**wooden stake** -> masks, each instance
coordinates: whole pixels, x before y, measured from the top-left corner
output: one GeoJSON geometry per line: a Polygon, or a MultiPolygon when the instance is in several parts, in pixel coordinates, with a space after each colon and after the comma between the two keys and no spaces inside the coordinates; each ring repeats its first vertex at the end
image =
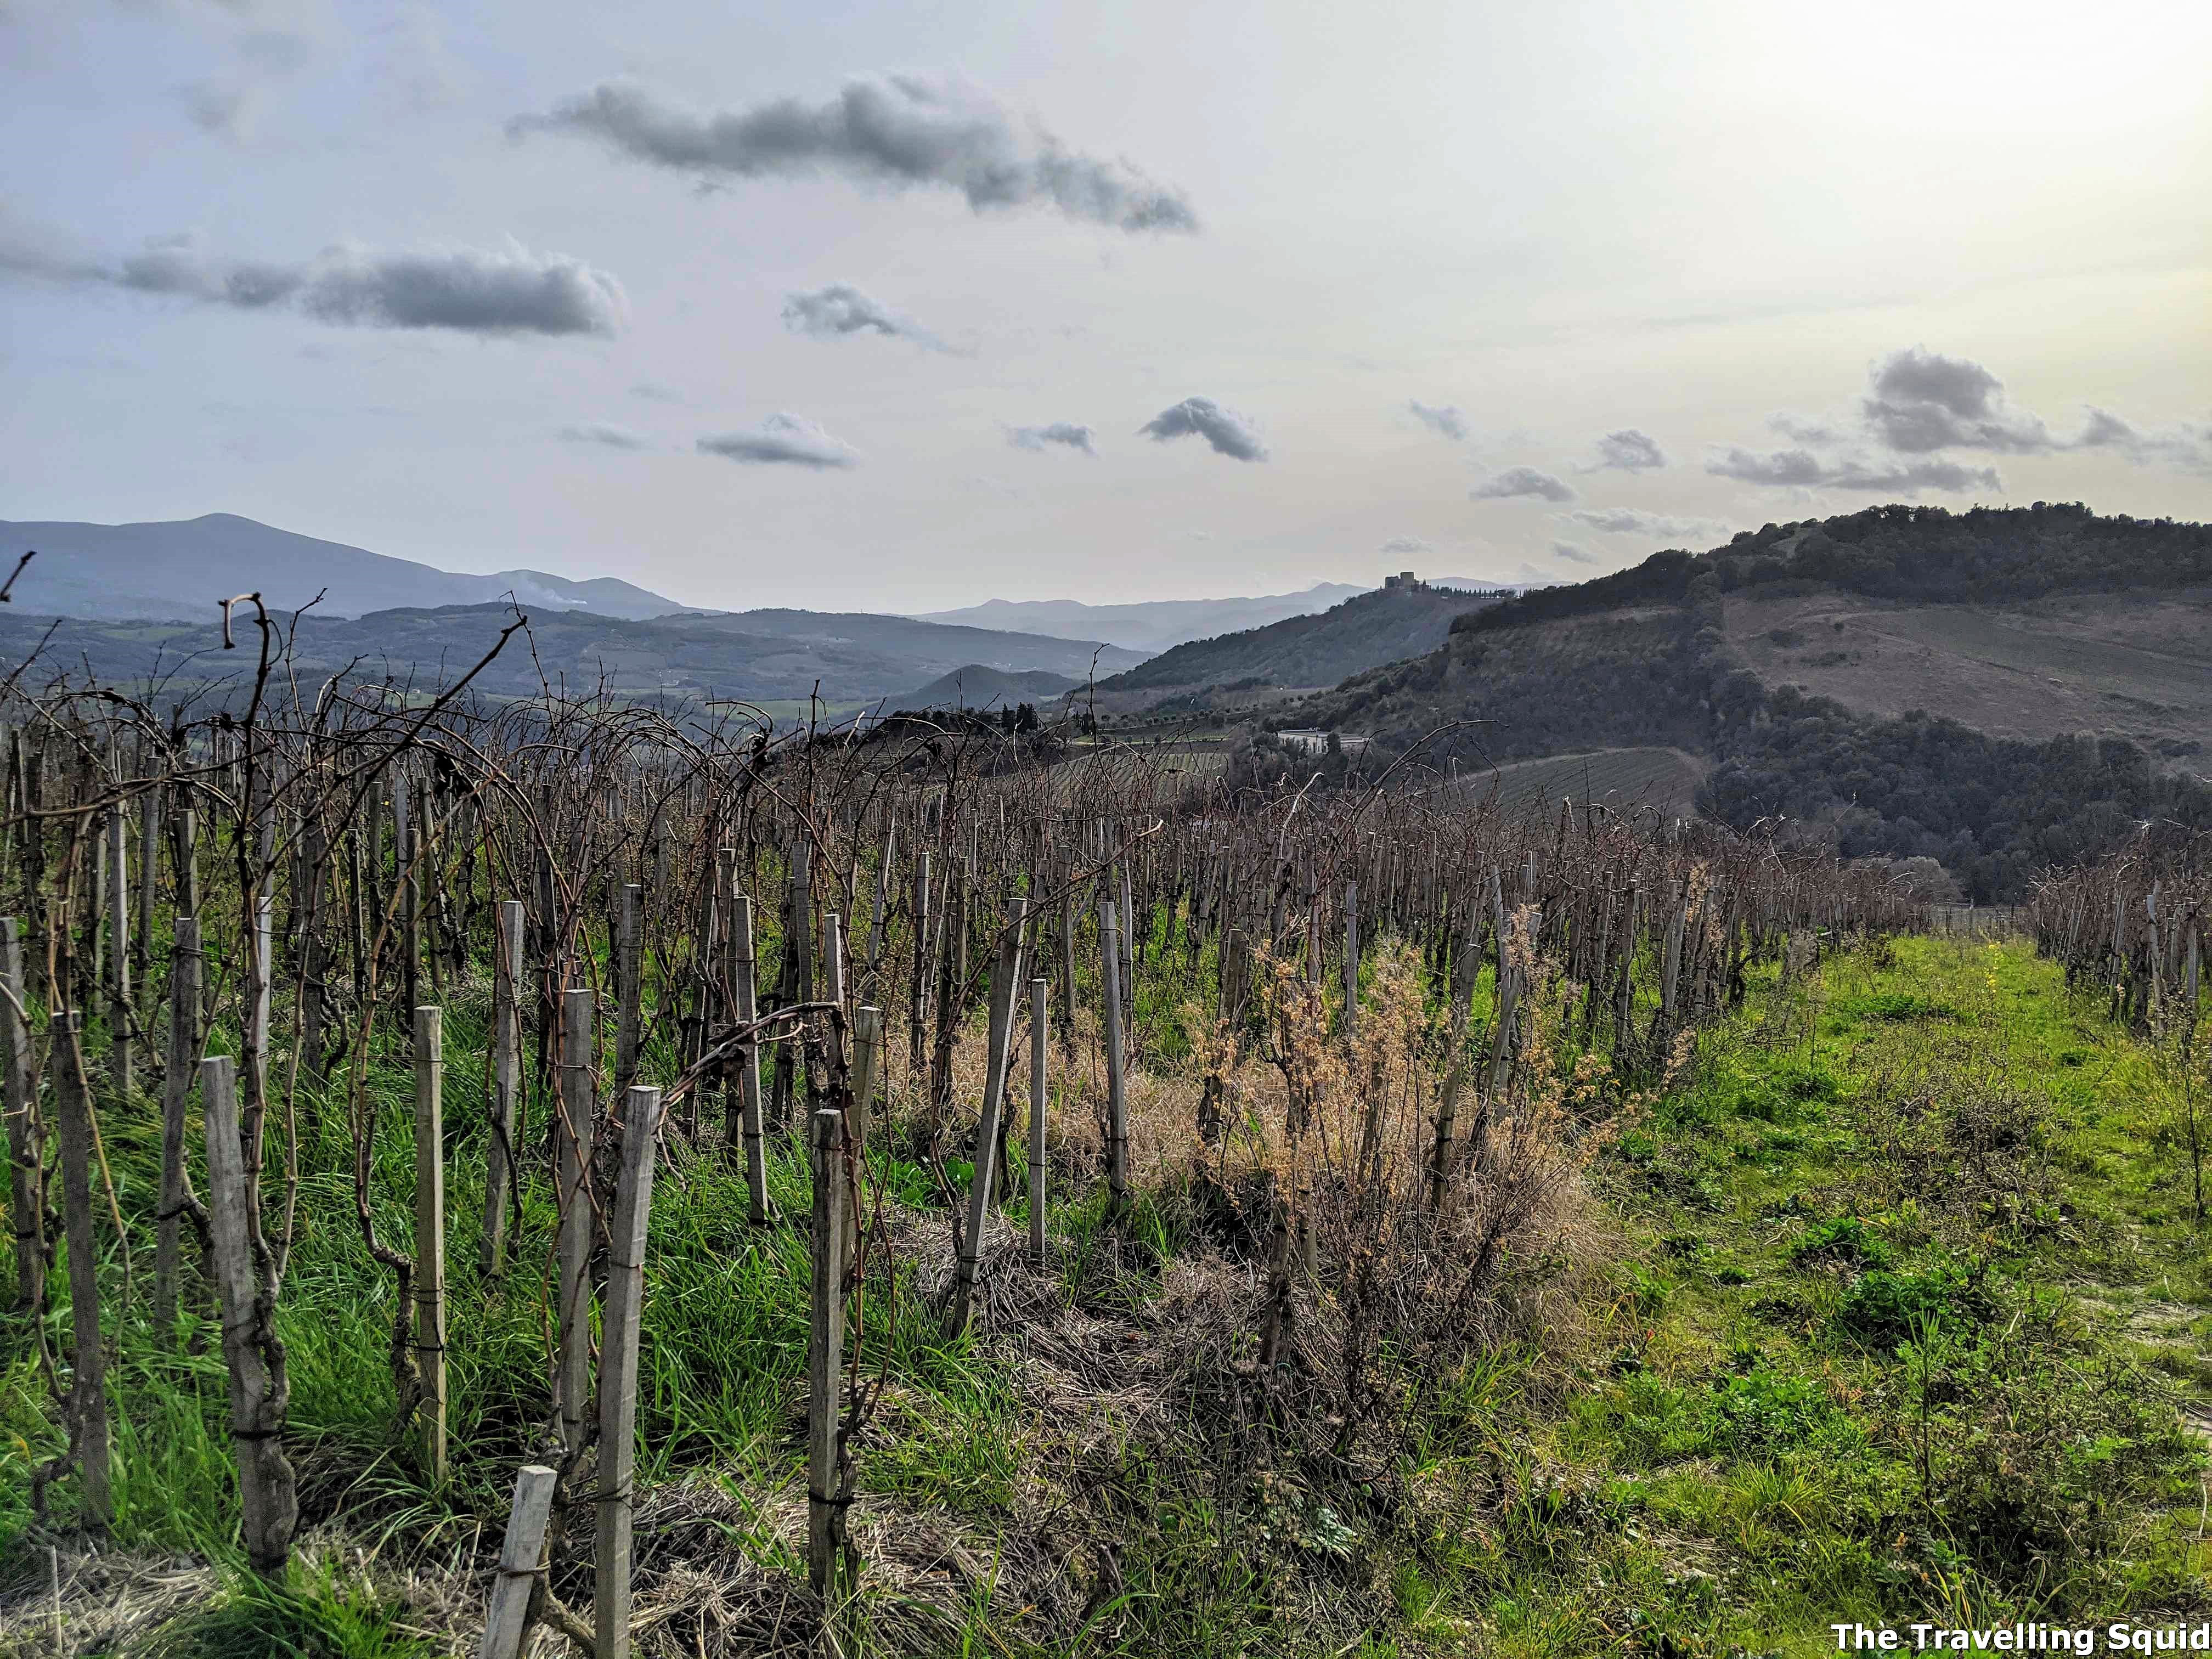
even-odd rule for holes
{"type": "Polygon", "coordinates": [[[597,1575],[595,1585],[596,1659],[629,1659],[637,1383],[640,1321],[644,1290],[644,1262],[654,1169],[654,1151],[661,1107],[661,1090],[635,1085],[628,1091],[616,1211],[610,1247],[599,1383],[598,1519],[595,1532],[597,1575]]]}
{"type": "Polygon", "coordinates": [[[1029,1240],[1032,1255],[1040,1268],[1046,1261],[1046,1137],[1048,1019],[1048,981],[1040,975],[1030,981],[1030,1091],[1028,1155],[1029,1240]]]}
{"type": "MultiPolygon", "coordinates": [[[[765,1176],[763,1103],[757,1042],[748,1041],[740,1045],[737,1056],[738,1082],[738,1098],[750,1220],[756,1224],[764,1224],[769,1215],[765,1176]]],[[[732,921],[732,988],[733,1018],[742,1026],[757,1018],[757,962],[752,901],[747,895],[733,896],[732,921]]]]}
{"type": "Polygon", "coordinates": [[[529,1609],[534,1590],[545,1574],[544,1548],[551,1506],[558,1479],[556,1470],[542,1465],[526,1465],[520,1470],[497,1571],[490,1594],[478,1659],[520,1659],[522,1645],[528,1631],[529,1609]]]}
{"type": "Polygon", "coordinates": [[[621,890],[615,944],[617,1005],[614,1086],[617,1095],[624,1095],[635,1080],[641,1032],[643,952],[642,943],[643,887],[638,884],[625,884],[621,890]]]}
{"type": "Polygon", "coordinates": [[[845,1544],[845,1501],[839,1441],[839,1410],[845,1322],[843,1243],[846,1234],[842,1211],[848,1196],[843,1163],[842,1114],[832,1107],[814,1113],[811,1134],[813,1195],[808,1411],[809,1576],[815,1593],[827,1603],[837,1580],[845,1544]]]}
{"type": "Polygon", "coordinates": [[[193,1053],[198,1042],[204,962],[198,918],[179,915],[173,922],[170,992],[171,1011],[168,1054],[163,1089],[161,1179],[157,1218],[154,1313],[157,1341],[166,1349],[173,1340],[176,1325],[182,1220],[197,1207],[185,1157],[186,1115],[196,1072],[193,1053]]]}
{"type": "Polygon", "coordinates": [[[108,807],[106,817],[108,845],[106,907],[111,944],[107,954],[106,992],[112,1098],[119,1105],[131,1100],[133,1079],[132,1041],[133,1013],[131,969],[131,896],[129,880],[129,836],[124,807],[119,802],[108,807]]]}
{"type": "Polygon", "coordinates": [[[501,900],[495,909],[494,986],[489,1060],[489,1110],[490,1142],[487,1154],[487,1181],[479,1254],[480,1269],[489,1278],[504,1271],[508,1201],[513,1187],[521,1072],[520,977],[524,946],[525,907],[520,900],[501,900]]]}
{"type": "Polygon", "coordinates": [[[416,1306],[414,1352],[421,1389],[416,1424],[422,1468],[434,1486],[443,1486],[447,1474],[446,1435],[447,1416],[444,1205],[442,1157],[442,1019],[441,1008],[426,1005],[414,1009],[415,1267],[411,1287],[416,1306]]]}
{"type": "Polygon", "coordinates": [[[4,1107],[9,1166],[12,1228],[18,1309],[28,1311],[43,1307],[46,1255],[42,1126],[39,1121],[33,1092],[30,1034],[27,1020],[20,922],[11,916],[0,920],[0,1105],[4,1107]]]}
{"type": "Polygon", "coordinates": [[[245,1540],[252,1565],[264,1576],[280,1577],[288,1566],[297,1507],[294,1473],[281,1448],[288,1394],[282,1371],[272,1369],[254,1259],[254,1237],[258,1229],[249,1200],[249,1186],[235,1090],[235,1063],[228,1056],[210,1056],[200,1064],[200,1083],[206,1136],[211,1227],[229,1389],[232,1432],[240,1475],[245,1540]]]}
{"type": "Polygon", "coordinates": [[[1110,1215],[1117,1219],[1126,1212],[1129,1200],[1127,1174],[1128,1131],[1123,1069],[1123,1049],[1120,975],[1120,947],[1115,904],[1109,899],[1102,905],[1100,931],[1108,1086],[1108,1175],[1110,1215]]]}
{"type": "Polygon", "coordinates": [[[988,1216],[996,1170],[1000,1125],[1004,1104],[1015,1004],[1022,961],[1022,934],[1027,910],[1026,898],[1014,898],[991,975],[984,1096],[976,1134],[968,1215],[957,1263],[954,1296],[946,1327],[948,1335],[957,1336],[966,1330],[972,1314],[973,1293],[983,1228],[988,1216]]]}
{"type": "Polygon", "coordinates": [[[556,1146],[559,1303],[556,1393],[562,1443],[572,1453],[583,1443],[587,1417],[590,1381],[591,1310],[590,1264],[595,1231],[589,1179],[595,1098],[593,1076],[595,1003],[589,988],[570,988],[563,999],[556,1146]]]}
{"type": "Polygon", "coordinates": [[[79,1013],[65,1010],[54,1017],[55,1082],[70,1287],[73,1354],[70,1406],[74,1422],[84,1513],[89,1524],[103,1528],[113,1520],[109,1425],[105,1386],[105,1350],[101,1330],[92,1191],[96,1131],[88,1082],[83,1069],[79,1013]]]}

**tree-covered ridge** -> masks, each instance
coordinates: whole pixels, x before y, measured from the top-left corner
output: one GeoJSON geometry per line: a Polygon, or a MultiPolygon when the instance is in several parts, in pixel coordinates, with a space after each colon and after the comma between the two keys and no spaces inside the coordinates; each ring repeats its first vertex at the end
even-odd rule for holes
{"type": "Polygon", "coordinates": [[[2212,526],[2195,522],[2095,514],[2079,503],[2038,503],[2021,508],[1977,507],[1958,514],[1939,507],[1893,504],[1828,519],[1764,526],[1702,554],[1666,550],[1624,571],[1565,587],[1539,590],[1456,620],[1454,629],[1486,632],[1641,605],[1680,605],[1690,599],[1692,583],[1711,575],[1723,592],[1781,580],[1812,580],[1873,597],[1936,603],[2012,603],[2062,592],[2184,587],[2212,582],[2212,526]]]}

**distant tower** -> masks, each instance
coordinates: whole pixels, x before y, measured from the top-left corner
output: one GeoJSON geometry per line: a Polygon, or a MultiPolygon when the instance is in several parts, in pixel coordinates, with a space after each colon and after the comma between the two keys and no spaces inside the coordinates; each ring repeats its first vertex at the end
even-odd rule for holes
{"type": "Polygon", "coordinates": [[[1386,575],[1383,586],[1387,588],[1406,587],[1409,588],[1419,586],[1415,574],[1413,571],[1404,571],[1393,575],[1386,575]]]}

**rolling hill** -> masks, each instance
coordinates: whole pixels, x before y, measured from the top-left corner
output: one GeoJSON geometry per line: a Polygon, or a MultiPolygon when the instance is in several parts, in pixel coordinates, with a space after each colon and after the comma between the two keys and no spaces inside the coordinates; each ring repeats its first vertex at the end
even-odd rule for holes
{"type": "Polygon", "coordinates": [[[1366,591],[1355,584],[1320,583],[1300,592],[1244,598],[1096,605],[1070,600],[1010,601],[995,599],[960,610],[924,614],[920,620],[1104,640],[1131,649],[1158,653],[1186,641],[1259,627],[1291,617],[1314,613],[1366,591]]]}
{"type": "Polygon", "coordinates": [[[1713,764],[1698,798],[1701,810],[1741,828],[1790,823],[1814,827],[1847,854],[1938,859],[1978,900],[2017,897],[2045,865],[2097,855],[2154,819],[2212,829],[2212,781],[2203,776],[2212,720],[2212,531],[2200,525],[2098,516],[2078,505],[1967,512],[1900,506],[1751,532],[1705,555],[1668,550],[1616,574],[1522,596],[1459,617],[1443,645],[1423,657],[1363,673],[1274,725],[1319,726],[1371,738],[1361,771],[1421,745],[1421,759],[1473,765],[1598,749],[1675,747],[1713,764]]]}
{"type": "Polygon", "coordinates": [[[461,574],[280,529],[234,514],[214,514],[188,520],[106,525],[64,521],[0,521],[0,549],[9,566],[27,549],[40,554],[15,583],[13,603],[31,612],[106,619],[204,619],[225,597],[257,590],[271,610],[295,611],[324,594],[317,611],[328,617],[356,617],[380,610],[497,603],[511,594],[526,608],[568,610],[633,621],[684,611],[684,605],[613,577],[574,580],[533,570],[515,568],[487,575],[461,574]]]}
{"type": "MultiPolygon", "coordinates": [[[[824,700],[846,704],[898,698],[918,684],[975,664],[994,672],[1048,672],[1064,686],[1099,662],[1125,667],[1139,654],[1102,644],[918,623],[905,618],[775,610],[726,615],[694,614],[639,622],[533,609],[527,636],[518,635],[475,684],[486,696],[534,696],[542,681],[576,696],[603,687],[617,696],[643,700],[702,697],[770,702],[809,697],[818,685],[824,700]]],[[[204,623],[58,621],[22,615],[13,607],[0,614],[0,672],[13,672],[34,650],[40,660],[25,676],[33,685],[49,672],[91,669],[106,680],[142,684],[158,675],[182,686],[251,676],[256,635],[244,626],[239,650],[222,651],[219,627],[204,623]]],[[[302,617],[294,635],[295,667],[303,684],[349,667],[351,678],[440,684],[475,665],[516,614],[507,605],[380,611],[356,619],[302,617]]]]}
{"type": "Polygon", "coordinates": [[[1182,645],[1099,684],[1101,693],[1157,697],[1202,688],[1263,684],[1289,687],[1328,686],[1381,665],[1423,655],[1443,644],[1455,617],[1500,601],[1492,594],[1416,584],[1389,586],[1360,594],[1320,613],[1287,618],[1266,626],[1182,645]]]}
{"type": "Polygon", "coordinates": [[[969,663],[895,701],[898,707],[913,709],[955,708],[992,709],[1040,702],[1084,683],[1069,676],[1044,670],[1011,672],[969,663]]]}

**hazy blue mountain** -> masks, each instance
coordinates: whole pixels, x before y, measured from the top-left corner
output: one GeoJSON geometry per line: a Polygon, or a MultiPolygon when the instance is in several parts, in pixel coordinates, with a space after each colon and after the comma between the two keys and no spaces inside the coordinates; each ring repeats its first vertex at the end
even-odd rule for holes
{"type": "Polygon", "coordinates": [[[963,609],[921,615],[921,620],[1103,641],[1143,652],[1158,653],[1188,641],[1256,628],[1290,617],[1322,611],[1368,589],[1357,584],[1321,583],[1300,592],[1214,599],[1145,601],[1099,606],[1071,600],[1012,601],[995,599],[963,609]]]}
{"type": "Polygon", "coordinates": [[[689,610],[678,602],[610,576],[579,580],[524,568],[481,575],[458,574],[283,530],[233,514],[215,514],[188,520],[108,525],[65,521],[0,521],[0,550],[9,566],[27,549],[40,553],[15,585],[12,601],[24,612],[94,618],[204,619],[223,599],[257,590],[271,610],[295,611],[323,593],[318,615],[349,617],[388,609],[500,602],[511,592],[526,609],[565,611],[635,621],[689,610]]]}

